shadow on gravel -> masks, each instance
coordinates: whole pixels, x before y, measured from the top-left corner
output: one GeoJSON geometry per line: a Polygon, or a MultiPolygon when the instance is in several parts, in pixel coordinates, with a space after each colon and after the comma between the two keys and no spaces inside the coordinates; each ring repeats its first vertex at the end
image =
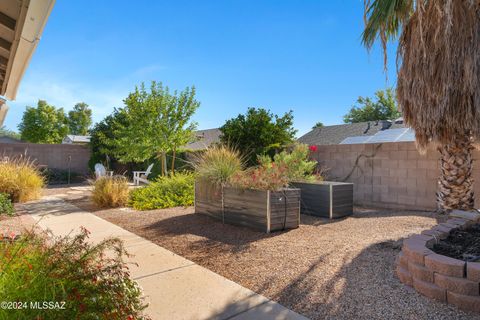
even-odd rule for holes
{"type": "Polygon", "coordinates": [[[295,279],[276,296],[274,300],[293,310],[301,310],[302,314],[312,319],[413,319],[417,320],[444,319],[479,319],[478,315],[464,312],[452,306],[437,302],[420,295],[411,288],[404,285],[396,278],[394,270],[395,260],[401,248],[402,240],[377,243],[366,248],[350,262],[344,261],[343,268],[327,281],[318,281],[318,275],[315,271],[316,267],[323,261],[323,256],[312,264],[308,271],[295,279]],[[317,295],[319,291],[327,294],[317,295]],[[293,303],[291,297],[295,297],[293,303]]]}

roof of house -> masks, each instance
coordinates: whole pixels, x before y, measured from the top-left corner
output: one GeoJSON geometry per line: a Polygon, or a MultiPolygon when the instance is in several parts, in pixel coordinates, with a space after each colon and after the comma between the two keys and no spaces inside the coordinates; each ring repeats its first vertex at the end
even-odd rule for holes
{"type": "Polygon", "coordinates": [[[380,131],[392,129],[405,128],[405,126],[402,119],[398,119],[393,121],[384,120],[346,124],[327,126],[316,128],[304,135],[298,139],[299,142],[311,145],[327,145],[338,144],[348,137],[367,136],[372,136],[380,131]]]}
{"type": "Polygon", "coordinates": [[[65,139],[64,140],[67,138],[73,143],[89,143],[91,138],[91,136],[75,135],[67,135],[65,139]]]}
{"type": "Polygon", "coordinates": [[[24,141],[8,136],[0,136],[0,143],[24,143],[24,141]]]}
{"type": "Polygon", "coordinates": [[[197,150],[202,150],[207,148],[211,145],[220,141],[220,137],[221,133],[220,129],[216,128],[212,128],[214,129],[199,130],[195,132],[196,140],[196,141],[190,143],[185,146],[185,149],[196,151],[197,150]]]}

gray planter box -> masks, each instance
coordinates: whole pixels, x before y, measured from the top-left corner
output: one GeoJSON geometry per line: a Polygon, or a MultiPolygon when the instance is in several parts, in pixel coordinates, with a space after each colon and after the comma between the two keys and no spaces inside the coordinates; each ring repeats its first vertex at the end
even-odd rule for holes
{"type": "Polygon", "coordinates": [[[229,224],[244,226],[269,233],[268,232],[297,228],[300,222],[300,190],[291,188],[279,191],[253,190],[246,190],[227,187],[223,188],[201,181],[196,181],[195,186],[195,213],[204,214],[229,224]]]}
{"type": "Polygon", "coordinates": [[[295,187],[301,189],[301,213],[311,215],[330,218],[330,219],[348,216],[353,214],[353,183],[333,182],[325,181],[318,183],[298,182],[291,184],[295,187]]]}

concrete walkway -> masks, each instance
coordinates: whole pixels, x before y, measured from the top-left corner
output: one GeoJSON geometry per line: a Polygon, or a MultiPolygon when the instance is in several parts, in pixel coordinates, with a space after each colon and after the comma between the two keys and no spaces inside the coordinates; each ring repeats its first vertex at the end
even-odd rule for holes
{"type": "Polygon", "coordinates": [[[127,251],[133,255],[128,261],[139,264],[130,266],[131,275],[139,284],[142,288],[149,304],[146,312],[154,319],[232,319],[236,320],[277,319],[307,319],[302,316],[263,296],[241,286],[225,278],[149,241],[79,208],[56,197],[45,197],[38,201],[28,203],[23,205],[24,209],[37,221],[40,227],[51,230],[54,235],[65,235],[75,233],[82,226],[91,232],[90,238],[92,242],[98,242],[109,237],[117,237],[123,240],[127,251]]]}

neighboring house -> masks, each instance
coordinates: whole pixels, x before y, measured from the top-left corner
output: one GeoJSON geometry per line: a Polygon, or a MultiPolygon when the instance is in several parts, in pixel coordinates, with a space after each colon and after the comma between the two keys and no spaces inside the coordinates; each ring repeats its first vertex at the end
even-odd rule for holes
{"type": "Polygon", "coordinates": [[[316,128],[299,138],[298,141],[309,145],[328,145],[339,144],[348,138],[352,138],[369,137],[381,132],[394,129],[405,129],[403,118],[399,118],[394,121],[386,120],[373,121],[338,125],[326,126],[316,128]]]}
{"type": "Polygon", "coordinates": [[[68,135],[62,140],[62,144],[87,144],[89,143],[91,138],[90,136],[74,135],[68,135]]]}
{"type": "Polygon", "coordinates": [[[24,141],[8,136],[0,136],[0,143],[24,143],[24,141]]]}
{"type": "Polygon", "coordinates": [[[207,148],[216,143],[220,142],[220,138],[221,132],[219,128],[212,128],[214,129],[201,130],[195,131],[195,141],[192,142],[183,147],[188,150],[195,151],[207,149],[207,148]]]}

